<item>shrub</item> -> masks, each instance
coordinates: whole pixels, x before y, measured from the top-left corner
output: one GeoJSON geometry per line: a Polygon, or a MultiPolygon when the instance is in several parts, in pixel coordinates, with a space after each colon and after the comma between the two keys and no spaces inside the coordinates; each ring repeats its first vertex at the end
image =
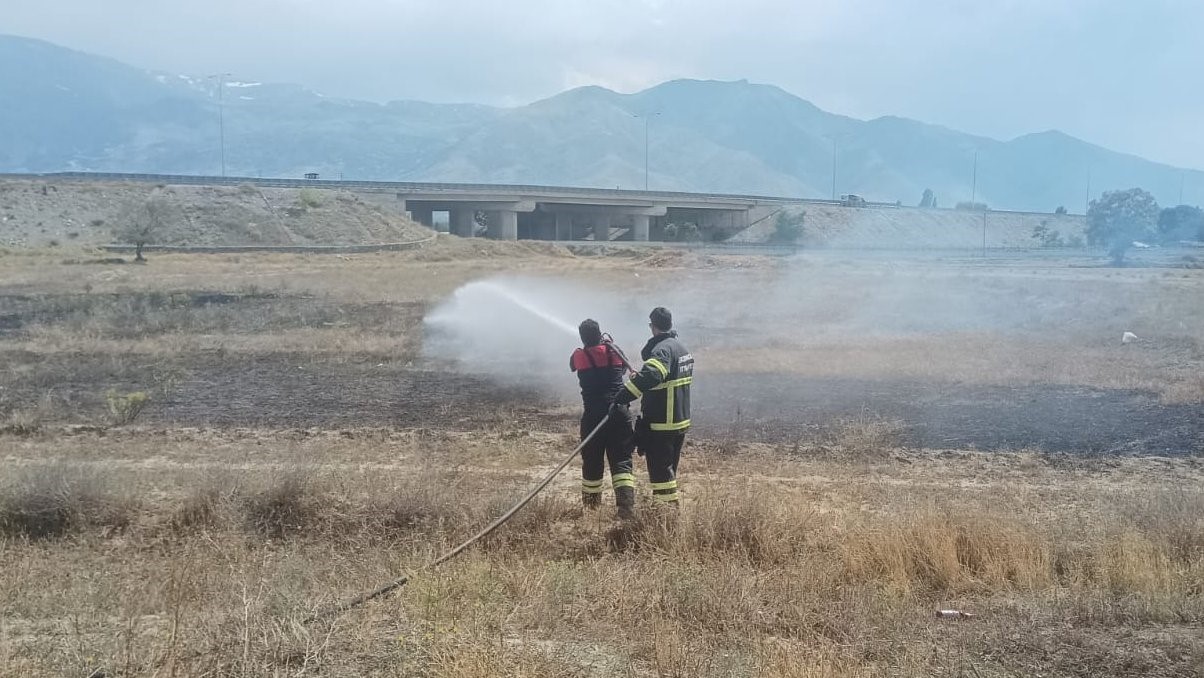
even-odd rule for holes
{"type": "Polygon", "coordinates": [[[1041,247],[1061,247],[1065,245],[1059,232],[1050,228],[1047,222],[1043,220],[1039,225],[1034,227],[1032,233],[1032,237],[1039,241],[1041,247]]]}
{"type": "Polygon", "coordinates": [[[218,524],[226,514],[226,509],[234,505],[241,490],[238,481],[226,473],[210,474],[205,475],[180,502],[171,513],[169,524],[176,532],[186,532],[193,529],[212,527],[218,524]]]}
{"type": "Polygon", "coordinates": [[[243,502],[244,515],[248,527],[256,533],[271,538],[284,538],[310,527],[318,516],[318,505],[314,484],[309,474],[302,469],[286,469],[271,480],[267,486],[247,496],[243,502]]]}
{"type": "Polygon", "coordinates": [[[922,198],[918,206],[922,208],[930,208],[934,209],[937,208],[937,200],[934,192],[927,187],[922,194],[922,198]]]}
{"type": "Polygon", "coordinates": [[[48,393],[35,405],[13,410],[8,416],[4,426],[0,427],[0,432],[26,436],[38,433],[41,429],[44,422],[54,412],[54,401],[48,393]]]}
{"type": "Polygon", "coordinates": [[[314,208],[318,207],[322,204],[320,195],[317,190],[309,188],[299,190],[298,199],[301,205],[305,208],[314,208]]]}
{"type": "Polygon", "coordinates": [[[98,476],[83,469],[60,464],[18,470],[0,489],[0,534],[37,539],[56,537],[88,526],[123,528],[131,522],[134,505],[127,499],[117,496],[106,490],[98,476]]]}
{"type": "Polygon", "coordinates": [[[691,222],[687,222],[679,226],[677,230],[677,237],[678,241],[693,242],[701,241],[702,237],[697,225],[691,222]]]}
{"type": "Polygon", "coordinates": [[[138,391],[125,394],[121,394],[114,389],[109,389],[105,394],[110,423],[115,426],[125,425],[134,421],[140,414],[150,399],[145,392],[138,391]]]}
{"type": "Polygon", "coordinates": [[[797,242],[803,235],[805,212],[792,212],[782,211],[777,215],[771,240],[775,242],[788,243],[797,242]]]}

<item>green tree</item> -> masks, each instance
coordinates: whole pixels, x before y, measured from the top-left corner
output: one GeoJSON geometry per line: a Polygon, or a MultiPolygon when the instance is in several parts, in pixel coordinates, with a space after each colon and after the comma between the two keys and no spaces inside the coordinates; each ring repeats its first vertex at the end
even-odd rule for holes
{"type": "Polygon", "coordinates": [[[934,192],[930,188],[926,188],[923,193],[922,198],[919,204],[919,207],[924,208],[937,208],[937,202],[934,192]]]}
{"type": "Polygon", "coordinates": [[[1149,193],[1139,188],[1132,188],[1127,190],[1106,191],[1099,199],[1091,201],[1087,213],[1087,226],[1086,233],[1089,245],[1106,248],[1115,265],[1122,265],[1127,251],[1134,241],[1152,239],[1160,214],[1156,199],[1149,193]]]}
{"type": "Polygon", "coordinates": [[[1046,220],[1042,220],[1039,225],[1033,228],[1032,237],[1039,242],[1041,247],[1063,247],[1065,244],[1059,232],[1050,228],[1046,220]]]}
{"type": "Polygon", "coordinates": [[[173,203],[163,194],[155,194],[145,201],[132,207],[125,212],[117,225],[114,235],[118,240],[136,246],[136,262],[144,262],[143,249],[145,245],[154,243],[170,223],[177,218],[177,211],[173,203]]]}
{"type": "Polygon", "coordinates": [[[1067,214],[1068,212],[1065,206],[1058,206],[1055,211],[1055,215],[1062,216],[1067,214]]]}
{"type": "Polygon", "coordinates": [[[794,243],[803,236],[805,212],[801,211],[795,212],[783,210],[779,212],[775,220],[774,231],[770,241],[782,243],[794,243]]]}
{"type": "Polygon", "coordinates": [[[1179,205],[1175,207],[1163,209],[1159,215],[1158,224],[1158,230],[1163,242],[1172,242],[1180,240],[1199,240],[1204,241],[1204,210],[1197,206],[1179,205]]]}

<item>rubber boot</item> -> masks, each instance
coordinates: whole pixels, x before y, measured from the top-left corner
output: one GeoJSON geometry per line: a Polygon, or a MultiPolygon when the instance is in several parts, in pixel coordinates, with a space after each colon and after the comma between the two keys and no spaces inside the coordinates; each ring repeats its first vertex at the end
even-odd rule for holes
{"type": "Polygon", "coordinates": [[[582,504],[585,509],[594,510],[599,508],[601,504],[601,493],[582,493],[582,504]]]}
{"type": "Polygon", "coordinates": [[[620,487],[614,489],[617,511],[617,517],[622,520],[630,520],[635,518],[635,491],[633,487],[620,487]]]}

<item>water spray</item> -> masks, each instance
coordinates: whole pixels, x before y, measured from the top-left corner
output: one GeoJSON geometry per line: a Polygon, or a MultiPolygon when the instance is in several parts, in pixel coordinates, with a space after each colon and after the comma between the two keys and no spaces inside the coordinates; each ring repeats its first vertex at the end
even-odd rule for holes
{"type": "Polygon", "coordinates": [[[475,285],[482,289],[507,301],[554,327],[574,337],[578,335],[574,326],[551,314],[546,312],[517,295],[510,290],[496,283],[490,281],[472,283],[461,290],[466,290],[475,285]]]}

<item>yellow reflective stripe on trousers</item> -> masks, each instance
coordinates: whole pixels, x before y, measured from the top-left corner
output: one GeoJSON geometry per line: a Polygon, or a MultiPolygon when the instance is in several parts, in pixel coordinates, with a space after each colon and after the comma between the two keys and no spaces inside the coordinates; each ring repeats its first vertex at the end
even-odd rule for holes
{"type": "Polygon", "coordinates": [[[604,481],[600,479],[596,481],[582,480],[582,492],[587,494],[602,493],[604,481]]]}
{"type": "Polygon", "coordinates": [[[675,479],[670,481],[659,483],[651,483],[653,494],[653,500],[660,502],[673,502],[679,500],[678,483],[675,479]]]}
{"type": "Polygon", "coordinates": [[[628,380],[624,384],[628,391],[633,394],[637,398],[642,397],[642,391],[637,387],[636,387],[632,381],[628,380]]]}
{"type": "Polygon", "coordinates": [[[614,488],[627,487],[635,487],[635,478],[634,474],[628,473],[612,474],[612,485],[614,488]]]}
{"type": "Polygon", "coordinates": [[[688,419],[678,422],[658,424],[659,423],[653,423],[649,425],[650,429],[654,431],[676,431],[688,428],[691,424],[691,420],[688,419]]]}
{"type": "Polygon", "coordinates": [[[645,365],[651,365],[661,373],[661,378],[663,379],[668,376],[669,370],[659,359],[651,358],[645,362],[645,365]]]}

